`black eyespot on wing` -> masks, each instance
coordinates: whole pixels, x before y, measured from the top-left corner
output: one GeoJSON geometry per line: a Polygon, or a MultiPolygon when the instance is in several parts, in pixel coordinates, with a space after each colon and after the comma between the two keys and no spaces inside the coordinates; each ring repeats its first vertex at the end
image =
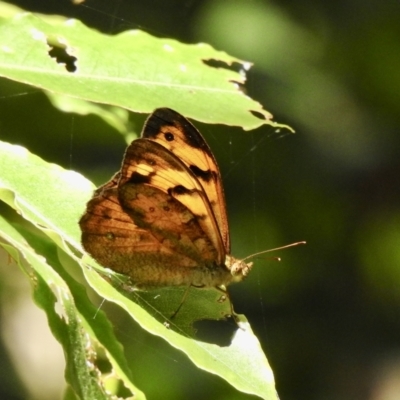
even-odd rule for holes
{"type": "Polygon", "coordinates": [[[166,132],[164,135],[165,139],[169,142],[173,141],[174,139],[174,135],[170,132],[166,132]]]}
{"type": "MultiPolygon", "coordinates": [[[[160,126],[170,126],[185,131],[185,140],[188,145],[193,148],[200,148],[212,157],[211,151],[198,130],[183,116],[173,110],[166,108],[158,108],[148,118],[144,126],[142,133],[142,137],[151,139],[157,136],[160,132],[160,126]]],[[[166,136],[165,139],[170,141],[166,136]]]]}

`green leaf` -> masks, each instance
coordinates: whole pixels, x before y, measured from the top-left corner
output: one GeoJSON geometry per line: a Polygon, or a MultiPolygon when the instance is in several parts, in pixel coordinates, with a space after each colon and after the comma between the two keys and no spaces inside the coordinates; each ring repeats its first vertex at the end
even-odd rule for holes
{"type": "MultiPolygon", "coordinates": [[[[48,163],[21,147],[0,142],[0,197],[29,221],[34,224],[58,245],[74,257],[66,242],[76,250],[81,251],[78,221],[84,210],[87,200],[91,197],[93,185],[82,176],[72,171],[67,171],[56,165],[48,163]]],[[[173,325],[174,321],[163,324],[112,286],[92,268],[88,268],[86,261],[83,265],[83,271],[89,283],[101,296],[121,306],[146,330],[165,339],[173,346],[185,352],[190,359],[199,367],[225,379],[237,389],[247,393],[255,394],[265,399],[276,399],[273,374],[257,340],[245,318],[240,316],[240,329],[236,330],[234,337],[229,346],[222,347],[214,344],[207,343],[188,337],[186,333],[177,333],[180,326],[168,328],[168,324],[173,325]]],[[[151,305],[156,311],[158,306],[151,305]]],[[[25,252],[22,246],[19,251],[25,252]]],[[[107,343],[101,343],[106,347],[107,343]]],[[[145,301],[149,303],[148,297],[145,301]]]]}
{"type": "Polygon", "coordinates": [[[239,316],[239,327],[236,331],[229,346],[221,346],[196,340],[176,332],[170,328],[175,323],[170,320],[164,324],[159,323],[156,319],[142,308],[121,294],[101,278],[94,270],[86,269],[85,275],[92,287],[104,298],[117,304],[124,309],[149,332],[163,338],[173,346],[185,352],[195,365],[207,371],[220,376],[229,382],[232,386],[244,392],[257,395],[265,399],[277,399],[275,390],[273,373],[257,339],[254,335],[249,324],[244,316],[239,316]]]}
{"type": "Polygon", "coordinates": [[[107,376],[103,375],[97,366],[97,349],[101,347],[100,342],[107,344],[106,353],[113,368],[113,373],[123,381],[124,386],[140,398],[144,398],[143,394],[132,384],[129,377],[130,373],[122,355],[122,349],[118,347],[110,325],[103,313],[96,312],[97,319],[92,319],[96,309],[87,298],[84,288],[79,285],[60,268],[57,258],[56,246],[48,240],[31,233],[22,227],[15,228],[0,215],[0,235],[6,242],[0,241],[1,245],[17,263],[30,280],[36,304],[46,312],[50,329],[63,348],[66,360],[66,367],[65,376],[70,389],[79,399],[109,399],[105,389],[107,382],[107,376]],[[58,271],[62,271],[64,276],[59,276],[58,271]]]}
{"type": "Polygon", "coordinates": [[[187,117],[206,122],[240,126],[248,130],[267,124],[280,128],[286,126],[271,122],[272,117],[260,104],[244,94],[240,87],[245,81],[245,72],[250,68],[250,63],[237,59],[204,43],[193,45],[183,44],[175,40],[156,38],[140,30],[127,31],[114,36],[106,35],[85,26],[80,21],[59,17],[39,15],[7,9],[0,7],[0,75],[21,82],[52,92],[98,103],[113,105],[137,112],[148,113],[159,107],[169,107],[177,110],[187,117]],[[218,67],[208,65],[205,61],[213,61],[218,67]],[[239,73],[232,69],[233,64],[238,65],[239,73]]]}
{"type": "Polygon", "coordinates": [[[60,111],[82,115],[87,115],[91,114],[97,116],[127,138],[128,143],[139,136],[131,131],[131,125],[129,119],[129,112],[126,110],[119,107],[110,106],[103,104],[94,103],[80,99],[49,92],[45,92],[54,107],[58,108],[60,111]]]}

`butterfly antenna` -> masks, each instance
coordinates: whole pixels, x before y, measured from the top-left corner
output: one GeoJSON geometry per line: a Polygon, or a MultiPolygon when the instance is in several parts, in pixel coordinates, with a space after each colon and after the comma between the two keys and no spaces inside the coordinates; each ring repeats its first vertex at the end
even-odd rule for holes
{"type": "MultiPolygon", "coordinates": [[[[252,258],[262,254],[275,251],[280,250],[287,248],[292,247],[299,245],[306,244],[306,241],[299,241],[301,242],[296,242],[291,244],[280,247],[267,250],[255,253],[246,257],[240,261],[244,261],[250,258],[252,258]]],[[[278,260],[280,260],[279,257],[278,260]]]]}

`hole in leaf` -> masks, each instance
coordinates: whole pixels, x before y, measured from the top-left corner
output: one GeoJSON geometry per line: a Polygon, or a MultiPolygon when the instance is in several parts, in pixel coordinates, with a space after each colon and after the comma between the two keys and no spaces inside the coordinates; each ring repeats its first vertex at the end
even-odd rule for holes
{"type": "Polygon", "coordinates": [[[243,69],[243,64],[239,63],[241,62],[237,62],[227,63],[227,62],[215,59],[208,59],[206,60],[202,60],[205,64],[211,67],[216,68],[222,68],[234,71],[240,73],[242,73],[243,69]]]}
{"type": "Polygon", "coordinates": [[[75,72],[77,68],[75,63],[77,60],[77,58],[69,54],[67,50],[67,46],[59,42],[53,41],[48,40],[47,43],[51,49],[47,52],[51,57],[55,59],[58,64],[62,64],[68,72],[75,72]]]}
{"type": "Polygon", "coordinates": [[[125,386],[123,381],[120,378],[118,381],[117,389],[115,394],[117,399],[133,399],[134,397],[134,393],[125,386]]]}
{"type": "Polygon", "coordinates": [[[105,357],[100,357],[96,359],[96,365],[100,372],[103,374],[111,373],[112,371],[112,366],[109,360],[104,356],[105,357]]]}
{"type": "Polygon", "coordinates": [[[261,113],[257,111],[251,110],[249,110],[254,116],[264,121],[266,120],[265,116],[261,113]]]}
{"type": "Polygon", "coordinates": [[[233,79],[229,81],[234,84],[238,90],[247,95],[247,90],[244,85],[246,79],[246,75],[252,64],[247,62],[239,62],[235,61],[231,63],[215,59],[209,59],[205,60],[202,60],[205,64],[216,69],[223,68],[237,73],[241,76],[237,79],[233,79]]]}

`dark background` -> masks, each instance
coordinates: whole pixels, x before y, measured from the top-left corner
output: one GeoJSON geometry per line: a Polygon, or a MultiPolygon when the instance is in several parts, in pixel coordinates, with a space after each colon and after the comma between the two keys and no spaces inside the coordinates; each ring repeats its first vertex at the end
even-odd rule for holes
{"type": "MultiPolygon", "coordinates": [[[[28,10],[77,18],[93,28],[112,34],[129,29],[142,29],[156,36],[174,38],[187,43],[207,42],[219,49],[255,64],[248,74],[247,92],[275,115],[275,120],[292,125],[297,134],[279,136],[266,126],[250,133],[239,129],[195,123],[206,137],[216,156],[224,177],[234,256],[241,257],[261,250],[305,239],[308,245],[280,252],[282,263],[259,258],[248,281],[231,288],[236,311],[247,316],[273,368],[278,392],[282,400],[315,399],[387,400],[400,399],[400,151],[400,5],[399,1],[361,0],[322,1],[275,1],[229,0],[225,1],[89,0],[78,6],[66,1],[32,1],[13,2],[28,10]]],[[[52,108],[47,99],[33,88],[1,80],[1,138],[23,145],[47,160],[79,171],[100,184],[117,171],[125,146],[123,139],[94,116],[82,117],[63,114],[52,108]]],[[[117,329],[131,357],[135,378],[150,399],[166,398],[181,399],[243,399],[252,397],[235,391],[221,379],[196,370],[184,356],[175,352],[159,339],[148,336],[114,310],[121,319],[117,329]]],[[[139,118],[132,116],[132,123],[140,127],[139,118]]]]}

